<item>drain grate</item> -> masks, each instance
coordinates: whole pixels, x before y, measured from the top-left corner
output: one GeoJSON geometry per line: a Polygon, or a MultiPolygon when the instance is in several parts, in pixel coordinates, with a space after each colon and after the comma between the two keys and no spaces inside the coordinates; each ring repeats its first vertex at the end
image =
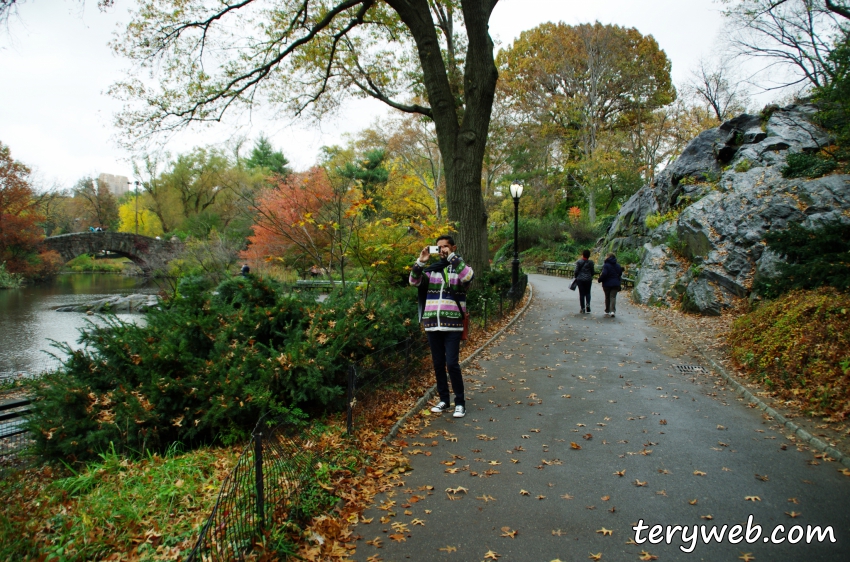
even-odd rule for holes
{"type": "Polygon", "coordinates": [[[700,366],[694,365],[673,365],[677,370],[683,373],[690,374],[708,374],[708,370],[700,366]]]}

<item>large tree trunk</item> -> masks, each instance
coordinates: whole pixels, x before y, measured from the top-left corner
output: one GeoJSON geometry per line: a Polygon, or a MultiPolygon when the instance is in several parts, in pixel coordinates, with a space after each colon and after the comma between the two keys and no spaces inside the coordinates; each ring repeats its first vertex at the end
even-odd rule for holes
{"type": "Polygon", "coordinates": [[[415,39],[444,166],[446,182],[448,217],[456,227],[459,252],[476,272],[489,270],[489,256],[487,240],[487,217],[482,192],[482,169],[498,73],[493,55],[494,46],[489,34],[489,18],[497,0],[463,0],[462,7],[468,42],[463,79],[463,104],[460,108],[451,86],[427,0],[386,0],[397,11],[415,39]]]}

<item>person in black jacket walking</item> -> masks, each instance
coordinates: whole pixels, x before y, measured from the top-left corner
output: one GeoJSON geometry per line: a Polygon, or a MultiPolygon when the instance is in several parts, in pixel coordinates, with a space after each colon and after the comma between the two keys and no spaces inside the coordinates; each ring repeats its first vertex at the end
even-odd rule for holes
{"type": "Polygon", "coordinates": [[[595,274],[595,267],[594,262],[590,259],[590,250],[584,250],[581,259],[577,261],[574,273],[574,277],[579,291],[580,301],[581,313],[591,313],[590,305],[591,289],[593,278],[595,274]]]}
{"type": "Polygon", "coordinates": [[[623,269],[617,262],[615,254],[609,253],[606,257],[600,274],[598,280],[602,285],[605,296],[605,316],[615,317],[616,309],[616,298],[617,294],[621,289],[621,281],[623,269]]]}

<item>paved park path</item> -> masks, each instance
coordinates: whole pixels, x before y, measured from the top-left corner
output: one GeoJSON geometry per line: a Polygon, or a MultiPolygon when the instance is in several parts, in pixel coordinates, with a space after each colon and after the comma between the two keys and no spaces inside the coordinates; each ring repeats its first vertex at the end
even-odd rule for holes
{"type": "Polygon", "coordinates": [[[481,356],[475,367],[465,371],[468,417],[456,421],[449,414],[416,416],[393,441],[402,446],[413,470],[403,476],[403,484],[379,495],[363,516],[372,522],[359,524],[356,560],[415,561],[575,561],[593,559],[605,561],[672,560],[850,561],[850,478],[839,471],[844,468],[787,439],[760,410],[747,407],[713,375],[682,373],[676,365],[701,365],[652,326],[649,314],[621,299],[616,319],[604,317],[602,291],[594,286],[591,315],[578,314],[578,294],[568,290],[569,279],[531,275],[535,299],[522,320],[481,356]],[[742,525],[745,533],[749,515],[762,532],[756,541],[697,543],[692,553],[683,553],[682,531],[677,530],[670,544],[633,544],[635,524],[662,525],[703,526],[742,525]],[[780,523],[785,529],[775,536],[786,538],[791,527],[801,524],[804,538],[795,544],[766,544],[766,538],[780,523]],[[805,542],[808,525],[831,526],[836,542],[805,542]]]}

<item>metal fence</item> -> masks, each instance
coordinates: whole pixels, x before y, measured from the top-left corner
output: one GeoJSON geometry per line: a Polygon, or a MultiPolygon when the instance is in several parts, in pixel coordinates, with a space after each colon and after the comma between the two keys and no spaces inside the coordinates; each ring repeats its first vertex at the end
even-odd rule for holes
{"type": "Polygon", "coordinates": [[[21,451],[29,442],[27,431],[24,426],[26,415],[29,411],[30,399],[24,398],[4,401],[0,404],[0,461],[5,461],[8,456],[13,455],[21,451]]]}
{"type": "Polygon", "coordinates": [[[309,489],[316,481],[310,476],[319,460],[316,453],[318,439],[307,429],[297,427],[288,422],[266,419],[259,422],[255,428],[251,440],[239,458],[235,467],[222,484],[218,499],[187,561],[200,561],[204,562],[242,560],[252,549],[256,540],[269,527],[287,521],[301,519],[300,499],[309,493],[309,489]]]}

